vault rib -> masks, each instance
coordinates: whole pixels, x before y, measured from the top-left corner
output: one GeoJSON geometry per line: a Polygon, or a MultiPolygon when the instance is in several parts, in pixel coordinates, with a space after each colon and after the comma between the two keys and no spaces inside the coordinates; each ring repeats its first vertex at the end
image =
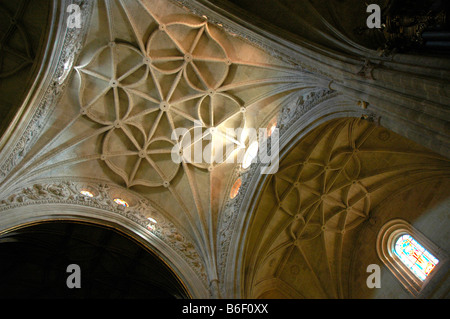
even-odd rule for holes
{"type": "Polygon", "coordinates": [[[148,135],[146,138],[144,149],[148,149],[147,148],[149,145],[153,136],[154,135],[162,117],[164,111],[160,110],[149,132],[148,131],[148,135]]]}
{"type": "MultiPolygon", "coordinates": [[[[95,137],[103,133],[112,128],[112,126],[107,126],[100,128],[91,133],[87,132],[79,136],[74,137],[64,143],[42,155],[42,156],[38,158],[23,170],[19,170],[11,175],[9,180],[13,179],[13,177],[20,174],[23,177],[19,177],[16,179],[14,179],[14,183],[19,183],[26,178],[28,174],[32,174],[33,170],[37,168],[44,163],[62,152],[83,142],[90,138],[95,137]]],[[[6,183],[6,180],[4,185],[8,185],[10,182],[6,183]]]]}
{"type": "MultiPolygon", "coordinates": [[[[132,19],[132,17],[129,12],[123,0],[119,0],[121,6],[127,17],[127,21],[130,25],[131,26],[136,40],[143,55],[145,56],[146,54],[145,55],[146,49],[145,51],[145,46],[142,40],[142,35],[140,35],[137,29],[135,24],[132,19]]],[[[107,1],[109,0],[104,0],[107,1]]]]}

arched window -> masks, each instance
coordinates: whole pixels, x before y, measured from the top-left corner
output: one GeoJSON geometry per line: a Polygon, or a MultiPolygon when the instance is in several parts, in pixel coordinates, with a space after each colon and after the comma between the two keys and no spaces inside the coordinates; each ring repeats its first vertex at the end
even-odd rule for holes
{"type": "Polygon", "coordinates": [[[383,262],[408,291],[417,296],[429,282],[432,276],[437,272],[443,261],[445,253],[435,245],[427,238],[404,220],[398,219],[387,222],[380,230],[377,240],[377,251],[378,255],[383,262]]]}
{"type": "Polygon", "coordinates": [[[429,276],[431,272],[435,267],[438,264],[439,260],[435,257],[412,237],[408,234],[404,234],[399,236],[395,242],[394,251],[400,259],[417,277],[423,281],[429,276]]]}

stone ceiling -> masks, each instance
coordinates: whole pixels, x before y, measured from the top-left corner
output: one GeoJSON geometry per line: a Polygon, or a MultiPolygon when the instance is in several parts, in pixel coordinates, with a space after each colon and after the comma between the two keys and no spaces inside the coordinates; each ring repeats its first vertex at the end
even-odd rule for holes
{"type": "MultiPolygon", "coordinates": [[[[247,241],[243,253],[242,295],[251,298],[370,298],[374,292],[365,285],[367,265],[378,262],[375,246],[377,231],[384,223],[395,216],[413,222],[430,213],[450,195],[448,190],[450,163],[448,159],[432,152],[386,129],[362,119],[343,118],[330,121],[313,130],[282,158],[279,171],[268,179],[257,196],[247,241]]],[[[431,217],[428,222],[435,231],[427,234],[446,248],[447,233],[440,225],[447,225],[445,214],[433,221],[431,217]]],[[[400,297],[404,292],[400,289],[397,293],[400,297]]]]}
{"type": "Polygon", "coordinates": [[[20,107],[33,87],[34,80],[39,70],[39,65],[44,58],[46,33],[48,33],[51,9],[50,2],[43,0],[35,1],[23,0],[18,1],[3,1],[0,5],[0,100],[1,104],[0,111],[0,134],[4,134],[8,129],[9,124],[13,127],[17,121],[16,114],[20,112],[20,107]]]}
{"type": "MultiPolygon", "coordinates": [[[[223,17],[232,27],[213,19],[219,15],[210,10],[213,20],[195,9],[204,5],[200,0],[191,8],[188,1],[154,0],[75,1],[82,7],[83,29],[65,29],[67,13],[62,2],[58,36],[45,82],[28,112],[36,112],[2,151],[0,198],[0,217],[6,228],[41,219],[79,219],[122,226],[135,235],[148,241],[149,245],[184,281],[192,296],[295,297],[347,297],[352,278],[347,271],[358,232],[363,227],[378,224],[373,212],[388,194],[400,192],[423,181],[448,178],[448,160],[378,125],[380,117],[365,108],[369,103],[341,93],[371,87],[370,95],[390,99],[389,103],[369,106],[385,116],[387,124],[402,131],[394,118],[405,109],[397,106],[400,82],[393,76],[388,78],[381,68],[369,71],[384,80],[376,82],[359,76],[367,62],[357,60],[354,65],[329,60],[323,55],[287,45],[297,56],[292,60],[269,45],[274,42],[280,49],[282,38],[275,41],[264,32],[252,32],[223,17]],[[276,123],[280,130],[284,155],[278,171],[274,175],[258,176],[261,163],[244,167],[241,162],[255,137],[245,133],[252,129],[267,128],[276,123]],[[389,94],[381,94],[380,87],[393,87],[389,94]],[[238,196],[230,199],[230,191],[236,192],[236,184],[238,196]],[[307,131],[312,131],[303,139],[296,138],[307,131]],[[124,207],[116,199],[127,202],[124,207]]],[[[440,110],[431,117],[405,111],[406,116],[439,130],[434,120],[445,111],[440,110]]],[[[422,102],[426,90],[415,90],[417,81],[411,79],[406,84],[422,102]]],[[[428,137],[414,123],[406,128],[422,141],[428,137]]],[[[446,182],[425,189],[435,189],[446,195],[446,182]]],[[[401,103],[418,108],[418,104],[405,99],[401,103]]],[[[434,81],[423,84],[432,88],[434,81]]]]}
{"type": "MultiPolygon", "coordinates": [[[[136,1],[99,1],[83,5],[83,10],[90,12],[83,27],[86,32],[83,47],[77,46],[78,57],[65,51],[64,67],[57,81],[63,84],[56,106],[45,120],[34,146],[4,180],[2,187],[4,194],[27,193],[21,189],[39,190],[37,197],[55,188],[65,190],[58,193],[76,194],[80,189],[88,190],[95,196],[103,195],[124,200],[129,204],[125,210],[138,211],[141,224],[148,218],[160,223],[155,228],[161,227],[167,221],[177,229],[178,235],[197,252],[195,264],[201,277],[210,281],[216,278],[216,243],[218,221],[221,209],[227,202],[232,184],[244,170],[239,163],[251,141],[249,134],[242,134],[242,128],[264,128],[275,119],[283,103],[288,100],[293,100],[317,87],[322,81],[294,64],[283,61],[227,30],[221,24],[212,24],[204,17],[195,15],[177,3],[162,0],[136,1]],[[198,147],[203,151],[199,161],[195,158],[198,147]]],[[[20,201],[14,196],[4,203],[9,204],[20,201]]],[[[182,247],[179,254],[189,254],[182,247]]]]}

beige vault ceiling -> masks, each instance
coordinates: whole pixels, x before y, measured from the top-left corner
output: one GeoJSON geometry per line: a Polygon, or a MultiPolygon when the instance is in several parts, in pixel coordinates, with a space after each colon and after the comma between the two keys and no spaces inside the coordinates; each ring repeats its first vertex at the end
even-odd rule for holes
{"type": "MultiPolygon", "coordinates": [[[[312,73],[248,39],[180,4],[190,2],[162,0],[98,0],[82,2],[84,24],[81,30],[67,30],[66,42],[59,45],[61,56],[55,57],[57,71],[43,105],[32,104],[39,119],[30,121],[32,129],[17,133],[17,146],[8,148],[0,165],[1,230],[41,219],[67,218],[100,221],[111,226],[122,226],[148,243],[176,272],[194,297],[220,296],[263,297],[352,297],[352,282],[365,276],[353,268],[360,231],[372,238],[385,215],[376,213],[385,198],[411,190],[437,201],[448,192],[449,161],[369,121],[359,119],[364,110],[353,100],[330,89],[331,80],[312,73]],[[251,141],[236,129],[265,128],[278,120],[285,153],[278,172],[271,176],[252,178],[252,166],[244,170],[239,163],[251,141]],[[233,184],[240,176],[243,181],[240,197],[233,202],[229,197],[233,184]],[[211,145],[214,152],[194,163],[192,149],[208,149],[211,145]],[[130,207],[117,206],[113,198],[124,199],[130,207]],[[323,101],[305,121],[301,116],[323,101]],[[91,191],[92,199],[80,194],[81,189],[91,191]],[[193,138],[196,131],[201,131],[201,141],[193,138]],[[299,137],[301,124],[308,135],[299,137]],[[84,40],[78,43],[76,31],[84,40]],[[343,116],[356,118],[334,119],[343,116]],[[220,150],[234,150],[223,154],[220,150]]],[[[394,199],[388,202],[393,210],[419,201],[394,199]]],[[[420,216],[423,211],[411,207],[409,216],[420,216]]]]}
{"type": "MultiPolygon", "coordinates": [[[[402,218],[412,223],[420,222],[421,216],[433,231],[427,234],[444,246],[448,243],[448,213],[444,211],[437,214],[438,208],[450,195],[449,160],[390,131],[365,120],[352,118],[342,118],[329,121],[313,130],[287,152],[280,163],[279,171],[269,177],[258,193],[245,247],[242,278],[244,295],[253,298],[372,298],[377,292],[366,287],[367,265],[379,263],[376,250],[376,237],[381,226],[392,218],[402,218]]],[[[395,288],[387,294],[387,298],[404,298],[404,290],[395,288]]],[[[385,292],[388,284],[383,282],[385,292]]]]}
{"type": "MultiPolygon", "coordinates": [[[[230,132],[227,128],[265,128],[278,112],[283,101],[295,99],[322,82],[293,65],[281,61],[239,37],[224,30],[221,25],[212,25],[203,17],[194,15],[178,4],[164,0],[120,1],[99,0],[89,4],[93,11],[87,19],[86,35],[79,55],[75,61],[69,54],[65,61],[64,71],[58,79],[66,84],[56,106],[40,132],[40,137],[27,155],[9,174],[3,183],[3,193],[12,194],[22,189],[37,193],[33,199],[48,193],[52,195],[70,193],[76,197],[81,188],[90,189],[97,197],[120,197],[131,205],[127,210],[139,211],[141,222],[150,216],[158,222],[157,228],[163,226],[165,220],[176,232],[175,247],[190,263],[206,286],[216,278],[216,245],[218,217],[229,196],[230,189],[241,169],[237,159],[241,158],[250,141],[244,136],[230,132]],[[200,143],[207,148],[210,141],[216,151],[220,147],[237,150],[226,154],[215,153],[196,164],[184,155],[200,143]],[[172,160],[171,151],[178,142],[182,145],[182,159],[179,164],[172,160]],[[193,140],[194,128],[202,130],[203,141],[193,140]],[[188,133],[173,138],[172,133],[177,128],[186,129],[188,133]]],[[[12,196],[4,204],[17,203],[19,198],[12,196]]]]}

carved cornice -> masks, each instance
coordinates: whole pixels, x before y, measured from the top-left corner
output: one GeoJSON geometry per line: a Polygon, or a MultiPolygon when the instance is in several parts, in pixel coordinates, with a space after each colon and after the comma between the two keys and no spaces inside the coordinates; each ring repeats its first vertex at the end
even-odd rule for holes
{"type": "Polygon", "coordinates": [[[146,229],[178,253],[196,273],[204,285],[207,286],[207,279],[204,266],[194,246],[188,238],[181,234],[175,225],[164,217],[165,214],[160,214],[157,209],[147,200],[143,198],[135,198],[133,205],[126,207],[118,205],[113,201],[113,197],[119,194],[124,194],[128,191],[105,183],[86,183],[63,180],[57,181],[36,183],[30,186],[25,187],[6,197],[0,201],[0,213],[4,211],[23,206],[32,205],[41,206],[43,210],[45,205],[58,204],[73,206],[80,206],[98,209],[118,214],[130,220],[134,223],[146,229]],[[91,197],[80,194],[81,189],[87,189],[95,196],[91,197]],[[157,224],[153,224],[149,227],[148,215],[157,218],[157,224]]]}
{"type": "Polygon", "coordinates": [[[298,97],[295,103],[291,103],[287,104],[281,109],[281,113],[279,117],[278,124],[280,131],[280,135],[296,121],[310,110],[316,105],[328,99],[337,95],[338,93],[334,91],[329,89],[320,88],[316,88],[311,90],[305,94],[298,97]]]}

